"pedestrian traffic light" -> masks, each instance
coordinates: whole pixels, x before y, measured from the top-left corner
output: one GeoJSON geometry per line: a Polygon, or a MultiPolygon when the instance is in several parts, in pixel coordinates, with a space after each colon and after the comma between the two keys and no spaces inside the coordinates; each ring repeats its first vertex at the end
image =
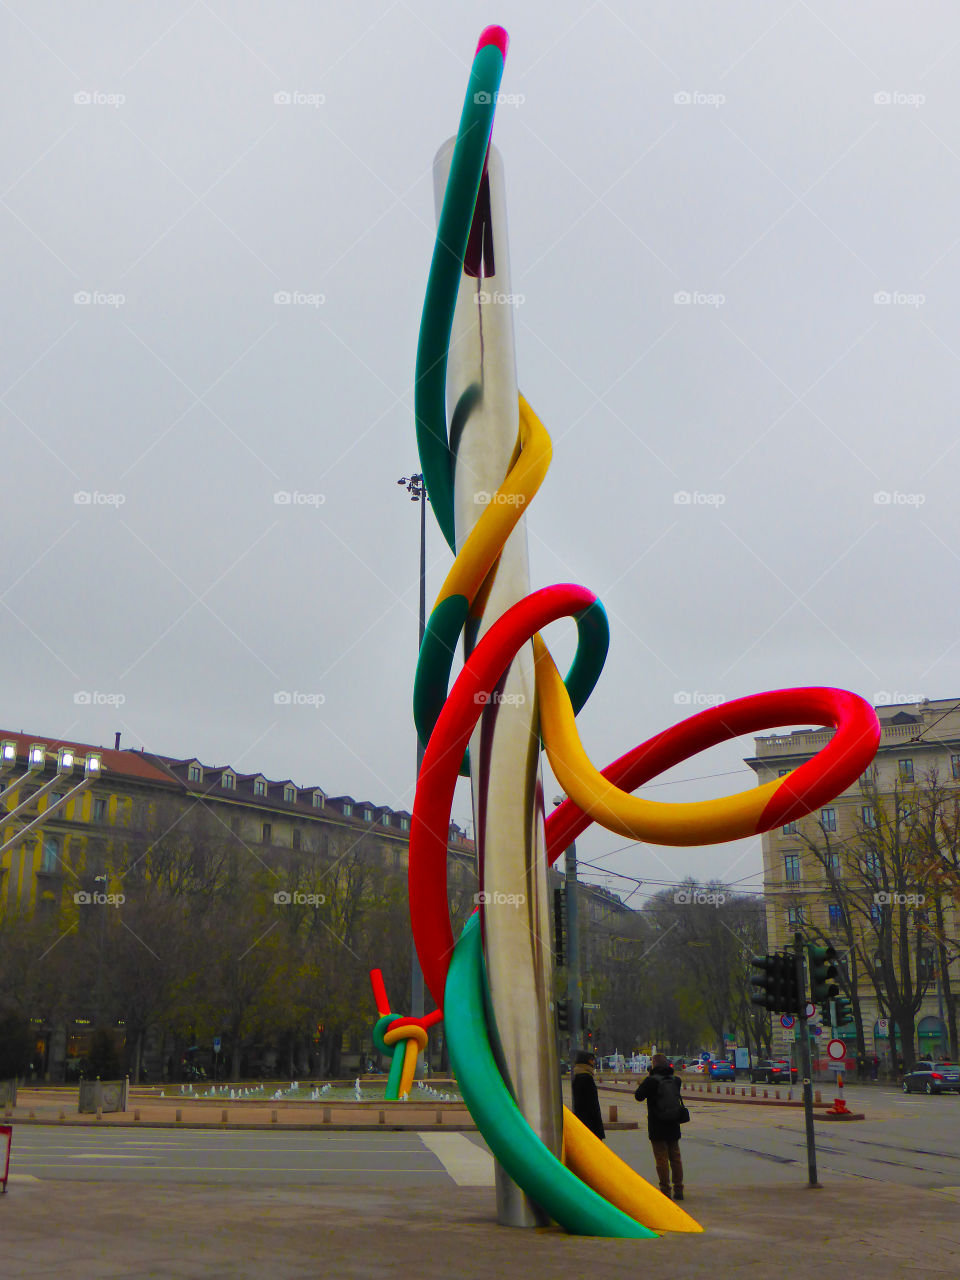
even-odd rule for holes
{"type": "Polygon", "coordinates": [[[838,971],[835,961],[837,956],[835,949],[830,946],[824,947],[813,944],[807,944],[807,949],[811,988],[810,999],[815,1004],[839,995],[840,987],[832,980],[837,977],[838,971]]]}
{"type": "Polygon", "coordinates": [[[557,1009],[558,1029],[562,1032],[567,1032],[569,1029],[569,1008],[567,1000],[557,1001],[557,1009]]]}
{"type": "Polygon", "coordinates": [[[555,961],[558,966],[563,966],[565,962],[565,899],[564,890],[559,887],[554,890],[554,939],[555,961]]]}
{"type": "Polygon", "coordinates": [[[834,1008],[834,1020],[833,1025],[838,1028],[852,1024],[854,1020],[851,1001],[847,997],[840,996],[833,1002],[834,1008]]]}

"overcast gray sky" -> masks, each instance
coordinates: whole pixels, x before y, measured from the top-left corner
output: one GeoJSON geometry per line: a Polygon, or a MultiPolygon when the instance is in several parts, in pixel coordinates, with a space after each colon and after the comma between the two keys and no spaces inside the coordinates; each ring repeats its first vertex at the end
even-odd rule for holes
{"type": "MultiPolygon", "coordinates": [[[[411,808],[414,743],[409,706],[416,647],[418,511],[395,482],[417,468],[411,401],[416,335],[433,238],[432,159],[456,126],[477,35],[499,20],[512,35],[494,136],[506,164],[521,387],[554,438],[554,467],[527,517],[534,586],[575,580],[597,591],[612,617],[607,670],[579,723],[598,766],[708,701],[793,684],[838,684],[864,694],[960,696],[960,641],[956,626],[960,219],[960,14],[952,4],[688,3],[316,4],[235,0],[71,3],[11,0],[0,8],[5,63],[2,198],[4,329],[0,367],[4,429],[3,726],[50,735],[152,748],[411,808]]],[[[690,874],[760,883],[759,839],[709,851],[628,848],[605,862],[652,888],[690,874]]],[[[749,738],[689,761],[647,795],[688,801],[752,785],[749,738]]],[[[428,530],[429,599],[440,588],[450,557],[433,523],[428,530]]],[[[622,847],[621,838],[597,832],[580,842],[589,859],[622,847]]],[[[570,656],[569,628],[550,633],[561,667],[570,656]]],[[[469,796],[462,782],[453,817],[468,822],[469,796]]]]}

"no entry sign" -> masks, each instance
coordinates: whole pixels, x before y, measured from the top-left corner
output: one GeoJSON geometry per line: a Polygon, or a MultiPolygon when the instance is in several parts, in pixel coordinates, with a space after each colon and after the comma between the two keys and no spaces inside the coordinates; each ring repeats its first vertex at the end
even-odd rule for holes
{"type": "Polygon", "coordinates": [[[846,1055],[846,1047],[843,1041],[837,1039],[833,1039],[828,1042],[827,1049],[827,1053],[829,1058],[834,1061],[841,1061],[846,1055]]]}

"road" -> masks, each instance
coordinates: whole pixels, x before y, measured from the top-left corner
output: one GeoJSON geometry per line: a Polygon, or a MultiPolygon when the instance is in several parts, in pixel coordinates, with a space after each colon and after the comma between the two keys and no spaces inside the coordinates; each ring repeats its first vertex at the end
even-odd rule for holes
{"type": "MultiPolygon", "coordinates": [[[[16,1125],[11,1170],[16,1179],[270,1185],[279,1186],[322,1184],[438,1187],[493,1185],[492,1161],[477,1134],[394,1132],[348,1133],[149,1129],[16,1125]]],[[[867,1121],[842,1124],[816,1121],[819,1173],[823,1183],[840,1176],[960,1193],[960,1096],[911,1096],[865,1087],[847,1090],[850,1106],[867,1112],[867,1121]]],[[[807,1180],[803,1112],[711,1102],[695,1095],[688,1097],[693,1119],[684,1129],[683,1146],[687,1186],[791,1184],[807,1180]]],[[[644,1126],[607,1135],[611,1148],[649,1179],[654,1173],[644,1126]]],[[[645,1108],[628,1098],[618,1097],[621,1119],[644,1118],[645,1108]]],[[[613,1095],[601,1094],[605,1105],[613,1095]]]]}

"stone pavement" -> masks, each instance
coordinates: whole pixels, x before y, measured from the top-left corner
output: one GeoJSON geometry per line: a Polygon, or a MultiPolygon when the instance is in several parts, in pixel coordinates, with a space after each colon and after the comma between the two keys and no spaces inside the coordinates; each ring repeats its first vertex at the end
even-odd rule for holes
{"type": "Polygon", "coordinates": [[[72,1280],[148,1277],[177,1278],[328,1277],[332,1280],[382,1280],[387,1274],[426,1280],[486,1280],[493,1277],[554,1280],[589,1274],[592,1280],[626,1280],[644,1267],[663,1277],[751,1277],[755,1280],[809,1280],[811,1275],[869,1275],[870,1280],[923,1276],[932,1280],[955,1280],[960,1273],[960,1201],[948,1194],[834,1176],[824,1188],[714,1185],[694,1189],[685,1206],[705,1226],[704,1234],[625,1242],[568,1236],[556,1229],[516,1230],[497,1225],[493,1192],[488,1188],[450,1188],[427,1192],[357,1187],[302,1188],[123,1185],[94,1182],[14,1182],[0,1202],[0,1274],[7,1280],[70,1276],[72,1280]]]}

